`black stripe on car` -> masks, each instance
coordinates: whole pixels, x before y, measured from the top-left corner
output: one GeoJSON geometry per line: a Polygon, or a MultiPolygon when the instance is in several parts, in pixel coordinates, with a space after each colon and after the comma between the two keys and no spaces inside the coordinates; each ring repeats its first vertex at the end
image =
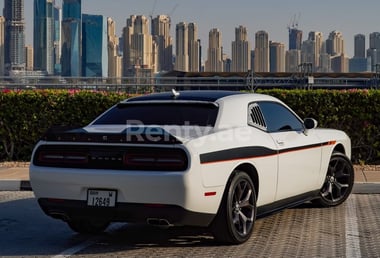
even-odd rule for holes
{"type": "Polygon", "coordinates": [[[202,164],[231,161],[231,160],[250,159],[259,158],[281,154],[291,152],[304,150],[313,148],[317,148],[328,145],[335,144],[335,140],[327,142],[290,148],[279,150],[274,150],[269,148],[257,146],[253,147],[248,147],[236,148],[207,153],[200,154],[200,160],[201,164],[202,164]]]}

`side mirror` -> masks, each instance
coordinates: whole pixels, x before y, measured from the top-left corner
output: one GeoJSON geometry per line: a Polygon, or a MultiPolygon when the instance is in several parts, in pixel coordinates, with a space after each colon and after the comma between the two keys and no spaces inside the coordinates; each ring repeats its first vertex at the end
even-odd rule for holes
{"type": "Polygon", "coordinates": [[[304,124],[306,130],[313,129],[317,127],[318,123],[315,119],[311,118],[305,118],[304,123],[304,124]]]}

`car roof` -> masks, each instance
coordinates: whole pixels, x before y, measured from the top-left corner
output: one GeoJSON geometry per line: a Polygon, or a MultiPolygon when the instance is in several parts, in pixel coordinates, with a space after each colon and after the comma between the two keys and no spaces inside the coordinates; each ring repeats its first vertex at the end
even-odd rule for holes
{"type": "Polygon", "coordinates": [[[197,90],[192,91],[177,91],[158,93],[150,94],[136,97],[125,100],[124,103],[134,102],[151,101],[194,101],[215,102],[220,99],[228,96],[244,94],[244,92],[234,91],[229,91],[207,90],[197,90]]]}

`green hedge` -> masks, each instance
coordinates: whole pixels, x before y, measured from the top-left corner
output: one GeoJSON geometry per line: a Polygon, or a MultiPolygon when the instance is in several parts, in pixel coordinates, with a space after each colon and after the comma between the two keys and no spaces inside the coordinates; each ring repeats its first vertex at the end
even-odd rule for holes
{"type": "MultiPolygon", "coordinates": [[[[29,160],[33,146],[47,129],[54,125],[83,126],[87,124],[105,110],[121,100],[127,98],[127,94],[110,93],[102,92],[46,90],[42,91],[0,91],[0,161],[9,160],[29,160]]],[[[275,96],[282,100],[292,108],[303,118],[312,117],[319,121],[319,127],[326,127],[344,130],[351,137],[353,150],[353,162],[358,163],[380,163],[380,90],[350,90],[346,91],[324,90],[261,90],[257,92],[275,96]]]]}
{"type": "Polygon", "coordinates": [[[87,124],[107,109],[119,101],[128,97],[124,94],[100,92],[78,91],[73,90],[67,91],[45,90],[43,91],[4,91],[0,93],[0,160],[29,160],[34,145],[47,129],[53,126],[59,125],[76,126],[83,126],[87,124]]]}

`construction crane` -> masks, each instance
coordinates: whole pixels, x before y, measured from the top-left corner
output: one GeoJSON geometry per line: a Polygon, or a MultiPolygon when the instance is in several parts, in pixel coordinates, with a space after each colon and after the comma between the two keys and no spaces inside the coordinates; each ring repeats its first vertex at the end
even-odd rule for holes
{"type": "Polygon", "coordinates": [[[154,0],[154,2],[152,10],[149,16],[150,16],[151,21],[153,18],[154,13],[156,8],[157,2],[157,0],[154,0]]]}
{"type": "Polygon", "coordinates": [[[179,4],[177,3],[168,14],[168,16],[170,20],[171,23],[172,16],[175,11],[177,8],[179,4]]]}
{"type": "Polygon", "coordinates": [[[298,15],[294,14],[289,23],[287,29],[288,27],[288,30],[294,29],[298,29],[299,22],[301,15],[299,12],[298,15]]]}

